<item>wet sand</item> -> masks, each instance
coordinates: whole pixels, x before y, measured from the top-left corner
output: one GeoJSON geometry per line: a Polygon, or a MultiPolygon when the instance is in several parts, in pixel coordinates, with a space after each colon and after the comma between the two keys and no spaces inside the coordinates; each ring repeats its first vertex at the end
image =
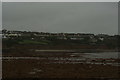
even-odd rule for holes
{"type": "Polygon", "coordinates": [[[4,60],[3,63],[3,78],[119,78],[118,72],[118,67],[114,66],[107,65],[103,65],[87,64],[62,64],[56,63],[58,64],[49,63],[48,61],[42,60],[11,60],[7,61],[9,60],[4,60]]]}
{"type": "MultiPolygon", "coordinates": [[[[35,53],[30,53],[28,57],[19,57],[21,56],[16,57],[13,55],[14,57],[11,56],[7,57],[3,57],[2,65],[3,69],[2,67],[3,73],[2,71],[3,78],[120,78],[119,75],[120,69],[119,71],[120,66],[110,65],[112,64],[107,64],[107,62],[112,63],[118,63],[120,60],[118,59],[86,59],[82,59],[82,57],[80,56],[70,56],[71,54],[67,52],[68,53],[50,53],[52,52],[48,53],[47,52],[45,53],[39,52],[38,54],[37,52],[35,56],[35,53]],[[97,63],[102,63],[100,64],[95,64],[97,63]]],[[[73,52],[72,54],[74,54],[73,52]]],[[[16,53],[15,55],[17,55],[16,53]]]]}
{"type": "MultiPolygon", "coordinates": [[[[8,49],[7,50],[3,52],[2,65],[2,77],[5,78],[86,78],[84,79],[91,78],[120,78],[119,76],[120,70],[120,66],[112,65],[111,64],[118,63],[120,63],[120,59],[91,59],[87,58],[85,60],[83,56],[85,52],[85,51],[89,52],[90,51],[94,51],[94,49],[89,50],[84,50],[80,52],[79,51],[60,49],[60,50],[57,49],[53,51],[53,49],[45,49],[45,51],[43,47],[43,49],[37,48],[28,48],[24,46],[22,47],[15,47],[8,49]],[[110,64],[106,64],[108,63],[112,63],[110,64]],[[77,53],[76,53],[77,51],[79,52],[77,53]],[[80,55],[77,54],[80,53],[80,55]]],[[[105,50],[108,51],[112,51],[110,50],[105,50]]],[[[102,51],[101,49],[100,53],[102,51]]],[[[96,53],[96,50],[95,51],[96,53]]]]}

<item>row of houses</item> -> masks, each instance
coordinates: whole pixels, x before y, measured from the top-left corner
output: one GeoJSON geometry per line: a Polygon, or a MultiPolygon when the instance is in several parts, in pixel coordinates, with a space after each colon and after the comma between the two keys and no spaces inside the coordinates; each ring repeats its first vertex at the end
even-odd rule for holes
{"type": "Polygon", "coordinates": [[[23,37],[28,37],[32,39],[39,38],[40,39],[53,38],[67,40],[67,39],[74,40],[79,40],[90,39],[92,43],[93,42],[97,42],[99,40],[104,41],[105,38],[114,38],[114,36],[112,37],[108,35],[104,34],[100,34],[96,35],[92,34],[78,33],[55,33],[41,32],[33,32],[27,31],[29,32],[25,31],[9,31],[4,29],[3,31],[2,29],[2,38],[8,38],[23,37]]]}

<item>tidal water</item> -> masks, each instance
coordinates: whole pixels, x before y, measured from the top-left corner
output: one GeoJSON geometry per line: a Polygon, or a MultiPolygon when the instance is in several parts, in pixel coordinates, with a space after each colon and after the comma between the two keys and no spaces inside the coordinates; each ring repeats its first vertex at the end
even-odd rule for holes
{"type": "MultiPolygon", "coordinates": [[[[2,59],[4,59],[8,61],[17,60],[19,59],[24,60],[30,60],[28,59],[37,60],[42,60],[46,62],[43,62],[48,64],[52,63],[67,64],[82,64],[80,63],[87,64],[102,64],[109,65],[120,66],[120,64],[115,60],[120,59],[119,54],[120,56],[120,53],[118,52],[101,52],[97,53],[65,53],[65,55],[61,56],[57,56],[62,54],[60,53],[56,53],[57,54],[58,54],[56,57],[55,53],[47,53],[43,53],[41,58],[39,54],[39,56],[40,57],[2,57],[2,59]],[[49,55],[46,55],[47,54],[49,55]],[[53,56],[50,56],[51,55],[53,56]]],[[[38,53],[40,54],[41,54],[42,53],[38,53]]]]}
{"type": "Polygon", "coordinates": [[[120,52],[102,52],[100,53],[83,53],[86,55],[83,55],[84,57],[89,58],[104,58],[104,59],[108,58],[112,58],[116,59],[120,58],[120,56],[119,58],[120,52]]]}

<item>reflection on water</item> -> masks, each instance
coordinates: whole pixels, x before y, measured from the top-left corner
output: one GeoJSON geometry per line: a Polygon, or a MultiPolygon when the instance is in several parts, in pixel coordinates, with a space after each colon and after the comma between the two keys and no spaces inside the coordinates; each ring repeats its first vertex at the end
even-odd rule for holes
{"type": "Polygon", "coordinates": [[[31,70],[28,74],[34,75],[35,74],[42,72],[42,70],[37,68],[33,68],[32,71],[31,70]]]}
{"type": "Polygon", "coordinates": [[[120,53],[118,52],[105,52],[101,53],[84,53],[87,55],[84,55],[84,57],[89,58],[104,58],[104,59],[108,58],[112,58],[116,59],[120,57],[117,56],[120,55],[120,53]]]}
{"type": "MultiPolygon", "coordinates": [[[[120,64],[118,64],[118,59],[117,61],[118,57],[118,54],[120,53],[116,52],[105,52],[101,53],[65,53],[69,55],[65,56],[46,56],[47,53],[45,53],[44,57],[42,53],[42,57],[3,57],[1,58],[7,61],[10,61],[20,59],[27,59],[38,60],[42,61],[41,60],[45,63],[49,64],[53,63],[66,64],[92,64],[105,65],[120,66],[120,64]]],[[[34,74],[33,70],[31,73],[30,71],[30,74],[34,74]]],[[[50,53],[48,54],[54,55],[55,53],[54,54],[50,53]]],[[[60,52],[59,55],[61,54],[60,52]]],[[[36,68],[35,70],[37,70],[36,68]]],[[[39,69],[38,71],[40,71],[39,69]]]]}

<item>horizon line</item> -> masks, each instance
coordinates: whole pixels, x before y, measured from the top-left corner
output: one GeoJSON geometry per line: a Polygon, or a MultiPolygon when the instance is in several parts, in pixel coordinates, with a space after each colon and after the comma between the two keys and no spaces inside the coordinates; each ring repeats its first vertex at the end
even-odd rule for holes
{"type": "Polygon", "coordinates": [[[2,30],[13,31],[22,31],[31,32],[35,32],[42,33],[40,32],[47,33],[70,33],[79,34],[77,33],[84,34],[92,34],[97,35],[101,34],[106,35],[112,35],[110,36],[115,35],[119,35],[119,33],[117,34],[112,34],[102,33],[98,33],[86,32],[53,32],[41,31],[36,31],[24,30],[13,30],[5,29],[1,29],[2,32],[2,30]]]}

